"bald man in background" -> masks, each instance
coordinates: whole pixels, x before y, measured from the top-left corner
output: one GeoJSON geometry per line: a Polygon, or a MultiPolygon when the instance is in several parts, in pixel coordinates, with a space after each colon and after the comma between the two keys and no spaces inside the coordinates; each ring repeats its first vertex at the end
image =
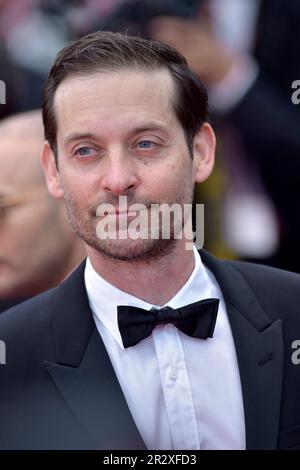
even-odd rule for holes
{"type": "Polygon", "coordinates": [[[42,120],[40,111],[32,111],[10,117],[0,121],[0,271],[0,312],[21,301],[57,285],[72,271],[85,255],[82,243],[72,231],[68,222],[64,205],[61,201],[55,201],[48,194],[40,164],[39,156],[43,138],[42,120]]]}

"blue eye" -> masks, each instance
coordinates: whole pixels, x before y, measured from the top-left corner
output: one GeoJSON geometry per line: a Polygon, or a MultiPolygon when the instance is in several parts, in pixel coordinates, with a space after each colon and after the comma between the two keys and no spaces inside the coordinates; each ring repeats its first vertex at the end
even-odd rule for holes
{"type": "Polygon", "coordinates": [[[140,149],[149,149],[155,144],[151,141],[149,140],[145,140],[140,142],[136,145],[138,145],[140,149]]]}
{"type": "Polygon", "coordinates": [[[83,156],[88,156],[90,155],[90,151],[93,150],[89,147],[82,147],[78,149],[77,149],[75,153],[80,155],[83,156]]]}

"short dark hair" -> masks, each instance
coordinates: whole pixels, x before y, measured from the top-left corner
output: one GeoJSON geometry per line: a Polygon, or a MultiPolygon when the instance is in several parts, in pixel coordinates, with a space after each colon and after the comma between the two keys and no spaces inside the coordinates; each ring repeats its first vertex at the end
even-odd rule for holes
{"type": "Polygon", "coordinates": [[[160,42],[123,34],[104,31],[99,31],[87,35],[64,47],[58,54],[44,85],[43,94],[43,118],[45,133],[45,137],[48,141],[57,159],[57,151],[56,136],[57,130],[55,114],[53,107],[54,95],[59,85],[66,77],[77,76],[85,76],[98,71],[112,71],[127,70],[152,71],[164,69],[169,71],[175,84],[175,94],[174,111],[185,133],[189,149],[191,152],[193,139],[196,134],[208,117],[208,105],[206,89],[200,79],[189,69],[186,59],[172,47],[160,42]]]}

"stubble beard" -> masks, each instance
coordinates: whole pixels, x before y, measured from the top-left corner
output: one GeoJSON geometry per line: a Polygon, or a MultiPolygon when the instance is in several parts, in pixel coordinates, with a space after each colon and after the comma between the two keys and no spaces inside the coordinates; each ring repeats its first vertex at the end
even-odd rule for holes
{"type": "MultiPolygon", "coordinates": [[[[159,238],[153,238],[149,237],[146,239],[140,239],[134,240],[127,237],[127,239],[101,239],[97,236],[96,227],[99,219],[96,215],[97,206],[88,208],[86,211],[87,216],[83,218],[81,212],[72,198],[65,192],[64,197],[68,219],[72,228],[84,242],[95,250],[107,259],[123,261],[135,263],[142,262],[148,262],[152,260],[156,260],[169,255],[173,252],[178,241],[175,236],[174,220],[171,217],[170,228],[170,238],[163,238],[161,228],[159,226],[159,238]]],[[[178,204],[183,208],[184,204],[191,204],[193,197],[193,187],[189,193],[182,191],[177,200],[167,204],[171,206],[173,204],[178,204]]],[[[147,202],[143,205],[150,209],[151,204],[160,204],[157,202],[147,202]]],[[[182,231],[184,224],[184,220],[180,228],[182,231]]]]}

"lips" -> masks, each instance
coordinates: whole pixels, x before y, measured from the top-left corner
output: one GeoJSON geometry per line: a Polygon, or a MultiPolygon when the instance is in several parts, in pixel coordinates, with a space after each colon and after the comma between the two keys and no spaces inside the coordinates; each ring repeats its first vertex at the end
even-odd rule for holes
{"type": "Polygon", "coordinates": [[[115,210],[117,211],[105,211],[103,215],[101,216],[123,216],[128,215],[126,216],[136,215],[137,211],[121,211],[115,210]]]}
{"type": "MultiPolygon", "coordinates": [[[[116,210],[115,214],[120,216],[124,215],[131,216],[136,216],[138,211],[120,211],[116,210]]],[[[114,212],[111,213],[114,214],[114,212]]]]}
{"type": "Polygon", "coordinates": [[[113,211],[105,211],[104,215],[114,215],[121,216],[125,215],[130,216],[136,216],[138,215],[145,210],[147,210],[146,207],[145,209],[139,210],[133,210],[121,211],[117,209],[116,209],[113,211]]]}
{"type": "Polygon", "coordinates": [[[135,203],[127,206],[128,207],[122,207],[122,203],[120,208],[114,206],[110,203],[100,203],[97,208],[93,211],[93,215],[97,217],[115,216],[119,217],[123,216],[131,217],[135,217],[139,215],[145,211],[147,212],[151,208],[150,204],[135,203]],[[135,204],[139,206],[137,208],[131,207],[135,204]]]}

